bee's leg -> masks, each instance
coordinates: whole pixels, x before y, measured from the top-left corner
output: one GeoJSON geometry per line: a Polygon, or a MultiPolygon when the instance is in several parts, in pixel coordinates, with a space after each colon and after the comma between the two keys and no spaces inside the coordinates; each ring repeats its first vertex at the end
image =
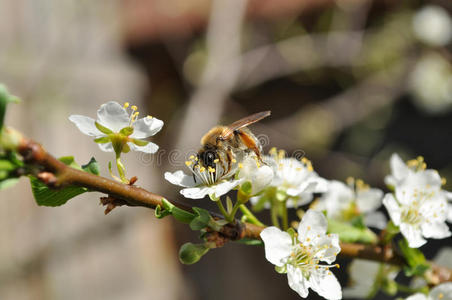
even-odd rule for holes
{"type": "Polygon", "coordinates": [[[228,160],[228,166],[226,174],[227,172],[228,174],[231,170],[231,165],[234,158],[232,151],[232,150],[229,146],[228,149],[226,152],[228,160]]]}
{"type": "Polygon", "coordinates": [[[236,130],[235,133],[241,140],[242,142],[246,147],[254,152],[259,160],[259,161],[263,163],[262,157],[261,156],[261,152],[257,144],[256,143],[255,139],[248,134],[244,132],[241,130],[236,130]]]}

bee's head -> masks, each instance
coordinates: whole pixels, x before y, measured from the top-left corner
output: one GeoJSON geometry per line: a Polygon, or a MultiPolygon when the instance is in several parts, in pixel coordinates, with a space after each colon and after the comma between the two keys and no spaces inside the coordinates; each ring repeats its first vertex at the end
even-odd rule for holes
{"type": "Polygon", "coordinates": [[[206,147],[202,149],[198,154],[199,159],[202,165],[207,168],[210,167],[214,169],[216,168],[216,164],[215,160],[218,159],[218,155],[216,149],[213,147],[206,147]]]}

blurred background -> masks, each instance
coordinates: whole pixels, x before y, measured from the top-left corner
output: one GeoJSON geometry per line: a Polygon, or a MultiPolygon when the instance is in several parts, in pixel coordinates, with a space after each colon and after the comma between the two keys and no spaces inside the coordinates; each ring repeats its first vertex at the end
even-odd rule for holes
{"type": "MultiPolygon", "coordinates": [[[[129,176],[136,175],[140,186],[183,202],[176,189],[163,179],[163,172],[182,168],[188,153],[197,151],[202,134],[217,123],[226,124],[257,111],[272,110],[272,117],[251,126],[267,151],[271,146],[286,149],[290,155],[302,153],[312,160],[316,171],[325,178],[343,180],[350,176],[361,178],[373,186],[384,188],[383,179],[389,170],[388,159],[396,151],[406,160],[423,154],[429,167],[437,169],[448,181],[444,189],[452,190],[452,2],[448,0],[417,1],[375,0],[172,0],[40,0],[0,0],[0,81],[24,102],[10,107],[6,122],[43,144],[55,156],[74,155],[81,165],[94,156],[101,163],[103,175],[108,176],[107,165],[111,154],[103,153],[66,118],[71,114],[95,115],[97,107],[110,100],[137,104],[142,114],[149,114],[165,121],[164,129],[151,139],[161,146],[155,155],[128,154],[125,161],[129,176]]],[[[297,294],[288,288],[286,276],[277,274],[264,257],[264,248],[230,243],[223,248],[209,252],[196,266],[182,266],[177,259],[178,248],[187,241],[198,242],[197,234],[170,219],[156,220],[152,211],[144,208],[117,208],[106,217],[98,203],[100,194],[85,194],[58,208],[38,207],[33,200],[27,180],[22,179],[21,185],[0,193],[0,299],[298,299],[297,294]]],[[[440,246],[450,244],[450,240],[430,242],[425,248],[428,258],[433,257],[440,246]]],[[[205,200],[191,204],[209,208],[210,202],[205,200]]],[[[345,275],[339,278],[344,287],[349,280],[345,275]]],[[[381,293],[376,299],[389,299],[381,293]]],[[[312,292],[309,299],[319,299],[312,292]]]]}

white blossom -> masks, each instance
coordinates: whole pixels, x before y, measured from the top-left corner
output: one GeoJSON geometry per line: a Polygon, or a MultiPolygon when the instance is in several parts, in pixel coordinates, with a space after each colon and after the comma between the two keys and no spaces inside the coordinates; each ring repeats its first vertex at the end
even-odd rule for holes
{"type": "MultiPolygon", "coordinates": [[[[270,155],[264,157],[264,162],[273,168],[274,177],[268,187],[269,194],[264,192],[261,196],[251,198],[251,202],[255,204],[262,200],[267,200],[270,194],[276,192],[284,195],[284,199],[287,207],[295,207],[306,204],[312,201],[313,197],[313,193],[318,193],[326,191],[327,181],[319,176],[313,169],[311,162],[304,157],[300,160],[290,157],[285,157],[285,152],[281,150],[278,153],[274,147],[270,152],[270,155]]],[[[268,209],[271,205],[267,202],[264,206],[268,209]]]]}
{"type": "Polygon", "coordinates": [[[413,295],[406,298],[406,300],[452,300],[452,282],[449,282],[438,285],[432,289],[431,290],[428,295],[423,294],[421,293],[417,293],[413,295]]]}
{"type": "Polygon", "coordinates": [[[154,135],[161,130],[164,122],[154,117],[148,116],[144,118],[138,119],[139,114],[135,105],[130,107],[131,113],[128,112],[129,104],[127,103],[122,106],[118,102],[111,101],[101,105],[97,112],[97,120],[81,115],[70,115],[69,120],[73,122],[82,133],[94,137],[99,146],[102,151],[111,152],[127,152],[130,150],[139,151],[147,153],[155,153],[158,149],[158,145],[142,139],[144,139],[154,135]]]}
{"type": "Polygon", "coordinates": [[[347,185],[339,181],[333,180],[328,183],[328,190],[318,201],[313,203],[312,208],[322,211],[326,211],[329,218],[339,221],[349,221],[355,217],[363,214],[365,225],[381,229],[385,227],[387,222],[385,216],[380,212],[375,211],[382,205],[383,192],[379,189],[375,188],[371,188],[361,180],[355,180],[349,177],[347,185]]]}
{"type": "Polygon", "coordinates": [[[298,229],[298,235],[293,237],[287,233],[275,227],[267,227],[262,231],[260,236],[264,242],[266,259],[273,264],[280,270],[287,273],[289,286],[303,298],[308,296],[310,288],[326,299],[334,300],[342,298],[341,286],[336,278],[329,269],[339,265],[332,265],[340,251],[339,239],[336,234],[326,234],[327,228],[327,221],[325,217],[322,213],[312,210],[308,210],[301,220],[298,229]],[[324,262],[327,264],[320,264],[324,262]]]}
{"type": "Polygon", "coordinates": [[[251,195],[256,195],[269,185],[273,179],[274,176],[273,169],[269,166],[260,162],[255,155],[248,155],[243,161],[243,162],[238,164],[239,169],[237,178],[238,177],[239,179],[243,178],[244,182],[250,182],[252,191],[251,190],[251,195]]]}
{"type": "Polygon", "coordinates": [[[445,46],[452,40],[452,21],[446,9],[435,5],[427,5],[420,10],[414,15],[413,22],[413,29],[416,37],[420,40],[432,46],[445,46]]]}
{"type": "Polygon", "coordinates": [[[220,197],[236,187],[245,180],[243,179],[245,178],[237,179],[230,178],[236,173],[237,168],[237,162],[235,161],[232,167],[232,171],[223,166],[218,160],[214,160],[215,167],[208,166],[207,168],[200,163],[197,156],[191,156],[189,160],[185,162],[192,174],[188,175],[180,170],[173,173],[167,172],[164,175],[166,180],[167,180],[173,184],[184,187],[180,192],[184,197],[194,199],[202,199],[208,194],[212,200],[216,200],[220,197]]]}

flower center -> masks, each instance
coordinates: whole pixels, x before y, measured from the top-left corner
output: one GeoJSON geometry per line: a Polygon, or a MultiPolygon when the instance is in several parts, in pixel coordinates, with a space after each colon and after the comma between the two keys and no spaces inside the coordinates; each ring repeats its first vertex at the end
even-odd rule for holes
{"type": "Polygon", "coordinates": [[[129,107],[130,109],[129,121],[129,125],[131,128],[133,124],[138,118],[139,113],[138,111],[138,107],[134,105],[130,106],[129,102],[125,102],[123,106],[126,111],[129,112],[129,107]]]}
{"type": "Polygon", "coordinates": [[[320,252],[328,248],[330,246],[325,245],[322,247],[314,247],[310,245],[306,245],[300,242],[300,243],[293,245],[292,251],[287,263],[291,265],[296,268],[300,269],[305,277],[309,278],[310,274],[315,270],[329,271],[329,269],[335,267],[339,268],[339,264],[331,265],[323,264],[319,264],[319,262],[322,257],[320,254],[320,252]]]}
{"type": "Polygon", "coordinates": [[[421,207],[425,202],[430,200],[433,197],[434,193],[433,191],[419,191],[416,188],[411,196],[415,199],[409,205],[402,208],[401,216],[402,222],[409,223],[407,224],[417,225],[424,221],[423,213],[421,207]]]}
{"type": "Polygon", "coordinates": [[[191,155],[185,163],[190,170],[193,174],[195,182],[200,183],[204,185],[212,185],[216,183],[223,178],[227,171],[222,165],[218,159],[213,160],[213,166],[204,167],[200,162],[198,156],[191,155]]]}

